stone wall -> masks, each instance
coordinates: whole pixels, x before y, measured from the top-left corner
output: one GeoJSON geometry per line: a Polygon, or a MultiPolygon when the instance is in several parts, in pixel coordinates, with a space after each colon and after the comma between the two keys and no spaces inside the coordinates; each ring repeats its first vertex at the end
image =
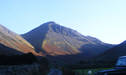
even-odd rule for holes
{"type": "Polygon", "coordinates": [[[43,73],[41,72],[43,72],[41,68],[42,66],[41,65],[37,63],[32,63],[34,64],[24,65],[14,65],[4,66],[0,65],[0,75],[43,75],[43,73]]]}

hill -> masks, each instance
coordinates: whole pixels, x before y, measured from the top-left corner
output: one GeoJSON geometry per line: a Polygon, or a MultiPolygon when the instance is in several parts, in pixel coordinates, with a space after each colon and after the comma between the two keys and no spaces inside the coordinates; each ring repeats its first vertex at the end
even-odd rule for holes
{"type": "Polygon", "coordinates": [[[53,56],[62,56],[67,55],[65,56],[74,55],[78,55],[78,54],[84,57],[93,57],[100,54],[104,52],[108,49],[113,47],[113,45],[104,43],[101,41],[93,37],[89,36],[85,36],[74,30],[60,25],[54,22],[49,22],[45,23],[34,29],[22,35],[24,39],[25,39],[34,46],[34,48],[38,51],[36,52],[41,52],[46,55],[53,56]]]}
{"type": "Polygon", "coordinates": [[[103,60],[104,58],[104,61],[115,61],[119,58],[118,57],[122,56],[126,56],[126,41],[125,41],[120,44],[112,48],[98,56],[97,60],[103,60]],[[108,60],[108,58],[109,58],[109,59],[108,60]]]}
{"type": "Polygon", "coordinates": [[[39,55],[34,51],[34,47],[23,38],[19,35],[11,31],[2,25],[0,25],[0,48],[1,46],[0,54],[8,54],[8,56],[10,52],[10,54],[25,53],[29,53],[30,52],[36,55],[39,55]]]}

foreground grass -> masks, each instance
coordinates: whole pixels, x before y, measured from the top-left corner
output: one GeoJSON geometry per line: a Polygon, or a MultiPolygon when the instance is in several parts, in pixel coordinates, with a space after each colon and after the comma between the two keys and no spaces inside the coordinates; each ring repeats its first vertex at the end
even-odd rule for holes
{"type": "Polygon", "coordinates": [[[111,68],[98,68],[94,69],[78,69],[73,71],[76,73],[78,74],[76,75],[88,75],[88,71],[91,70],[92,71],[92,75],[94,75],[97,71],[109,69],[113,69],[111,68]]]}

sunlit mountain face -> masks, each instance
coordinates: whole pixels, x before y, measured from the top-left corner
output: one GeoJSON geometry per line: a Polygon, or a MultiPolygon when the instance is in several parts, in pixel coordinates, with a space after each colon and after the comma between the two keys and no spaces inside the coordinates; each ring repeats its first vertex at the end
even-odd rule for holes
{"type": "Polygon", "coordinates": [[[0,54],[13,54],[28,53],[30,52],[37,56],[43,56],[47,57],[50,61],[59,61],[70,62],[70,63],[74,61],[87,60],[94,57],[99,55],[105,52],[109,49],[113,47],[115,45],[108,44],[101,41],[94,37],[89,36],[85,36],[81,34],[75,30],[62,26],[54,22],[47,22],[32,30],[22,35],[19,35],[13,32],[1,25],[0,26],[0,45],[1,51],[0,49],[0,54]],[[72,61],[69,61],[70,60],[72,61]]]}
{"type": "Polygon", "coordinates": [[[46,55],[56,56],[61,55],[75,55],[80,54],[86,57],[92,57],[101,53],[102,53],[108,49],[114,46],[109,44],[104,43],[101,41],[93,37],[89,36],[85,36],[76,31],[66,27],[60,25],[54,22],[48,22],[46,23],[45,23],[34,29],[22,35],[24,38],[25,39],[30,43],[31,43],[36,50],[36,52],[41,52],[46,55]]]}
{"type": "Polygon", "coordinates": [[[0,26],[0,42],[1,46],[0,44],[1,51],[0,49],[0,54],[7,54],[12,53],[10,54],[23,53],[27,53],[31,52],[36,55],[39,55],[34,51],[34,47],[19,35],[11,31],[5,27],[1,25],[0,26]],[[8,48],[10,49],[7,49],[8,48]]]}

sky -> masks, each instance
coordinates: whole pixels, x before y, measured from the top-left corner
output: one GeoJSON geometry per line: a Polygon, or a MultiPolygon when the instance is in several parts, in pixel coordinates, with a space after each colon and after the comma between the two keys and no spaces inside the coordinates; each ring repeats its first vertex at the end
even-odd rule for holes
{"type": "Polygon", "coordinates": [[[89,35],[97,38],[106,43],[114,44],[118,44],[126,40],[126,33],[125,35],[126,29],[126,0],[0,0],[0,24],[4,25],[6,27],[14,32],[18,33],[19,34],[23,34],[39,26],[44,23],[49,21],[53,21],[63,26],[65,26],[73,29],[76,30],[82,34],[86,36],[89,35]]]}

